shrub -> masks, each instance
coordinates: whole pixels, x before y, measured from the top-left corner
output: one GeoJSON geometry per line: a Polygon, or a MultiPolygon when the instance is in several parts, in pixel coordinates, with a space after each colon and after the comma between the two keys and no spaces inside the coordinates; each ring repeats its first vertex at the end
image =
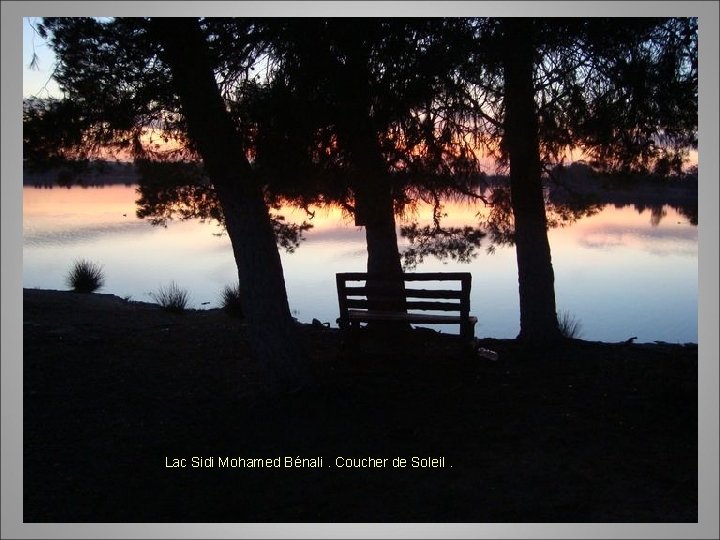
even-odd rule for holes
{"type": "Polygon", "coordinates": [[[581,324],[574,315],[567,311],[563,311],[558,314],[558,321],[561,334],[566,338],[571,339],[577,339],[581,334],[581,324]]]}
{"type": "Polygon", "coordinates": [[[105,279],[101,266],[85,259],[81,259],[74,262],[74,263],[66,278],[67,284],[71,287],[73,291],[80,293],[91,293],[99,289],[104,285],[105,279]]]}
{"type": "Polygon", "coordinates": [[[222,309],[229,315],[237,317],[242,317],[243,313],[240,295],[240,286],[239,283],[233,286],[229,285],[225,286],[221,294],[222,300],[222,309]]]}
{"type": "Polygon", "coordinates": [[[164,310],[175,313],[182,313],[186,308],[189,298],[189,294],[185,289],[181,289],[175,282],[171,282],[167,287],[161,286],[156,293],[150,293],[151,296],[164,310]]]}

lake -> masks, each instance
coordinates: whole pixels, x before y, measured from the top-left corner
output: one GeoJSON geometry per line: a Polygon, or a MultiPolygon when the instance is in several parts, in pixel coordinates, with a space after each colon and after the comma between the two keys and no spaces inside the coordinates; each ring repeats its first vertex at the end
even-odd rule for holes
{"type": "MultiPolygon", "coordinates": [[[[676,343],[697,342],[698,265],[698,228],[686,216],[667,205],[647,208],[631,205],[604,205],[596,214],[548,231],[554,268],[558,312],[567,312],[581,324],[580,338],[612,342],[637,337],[637,342],[667,341],[676,343]]],[[[101,187],[48,188],[23,186],[23,286],[27,288],[68,289],[64,278],[75,259],[84,258],[103,265],[107,283],[100,291],[140,301],[152,301],[150,294],[173,281],[190,292],[191,306],[199,309],[219,307],[221,288],[238,280],[228,237],[218,224],[196,220],[168,222],[165,228],[136,217],[136,185],[109,185],[101,187]]],[[[365,232],[337,207],[309,209],[315,213],[311,220],[303,209],[284,207],[279,211],[290,224],[307,221],[313,225],[293,254],[281,251],[290,306],[294,316],[303,323],[315,319],[335,325],[338,314],[335,273],[366,270],[365,232]]],[[[471,311],[478,318],[477,337],[514,338],[520,329],[515,248],[499,245],[489,252],[490,239],[484,238],[469,264],[428,256],[415,267],[415,271],[469,271],[473,277],[471,311]]],[[[478,216],[489,212],[481,205],[447,202],[444,207],[443,227],[477,226],[478,216]]],[[[432,206],[421,204],[397,226],[416,221],[420,226],[432,224],[432,206]]],[[[409,247],[409,240],[398,235],[401,251],[409,247]]],[[[453,326],[442,330],[453,333],[453,326]]]]}

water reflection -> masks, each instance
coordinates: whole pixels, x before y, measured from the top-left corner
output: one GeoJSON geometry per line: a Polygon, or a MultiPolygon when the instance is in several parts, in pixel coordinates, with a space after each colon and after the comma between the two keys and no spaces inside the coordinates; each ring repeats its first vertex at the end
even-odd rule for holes
{"type": "Polygon", "coordinates": [[[29,246],[58,246],[92,242],[97,239],[110,236],[132,235],[133,236],[147,234],[147,229],[142,222],[132,221],[134,222],[100,224],[96,225],[82,225],[73,227],[59,228],[55,230],[48,230],[41,228],[27,227],[24,234],[24,245],[29,246]]]}
{"type": "MultiPolygon", "coordinates": [[[[509,187],[495,184],[464,192],[438,189],[416,189],[396,205],[398,219],[404,223],[399,228],[399,234],[406,244],[401,250],[404,270],[413,270],[429,256],[443,262],[469,263],[476,258],[482,246],[491,254],[499,246],[513,246],[514,229],[509,187]],[[463,214],[463,226],[448,224],[448,205],[463,205],[476,210],[472,219],[463,214]],[[418,207],[430,207],[432,211],[432,224],[420,225],[415,216],[418,207]]],[[[168,221],[192,219],[217,223],[222,229],[224,219],[214,189],[191,171],[184,174],[164,164],[140,171],[143,182],[139,185],[136,216],[155,225],[167,226],[168,221]],[[178,179],[196,183],[178,185],[178,179]]],[[[320,193],[306,193],[296,192],[291,195],[268,194],[266,198],[272,210],[271,217],[279,247],[292,253],[304,241],[306,232],[313,228],[318,220],[313,221],[317,213],[339,210],[348,221],[353,220],[353,206],[348,194],[330,196],[320,193]],[[300,210],[303,215],[300,221],[289,221],[282,215],[292,208],[297,219],[300,210]]],[[[580,220],[599,214],[607,204],[590,201],[587,197],[571,197],[555,198],[549,189],[546,194],[546,212],[548,228],[553,229],[571,226],[580,220]]],[[[631,205],[640,215],[649,211],[651,227],[658,227],[668,214],[668,208],[672,208],[692,225],[697,225],[697,210],[685,205],[662,205],[639,202],[631,205]]],[[[614,207],[620,209],[629,205],[614,203],[614,207]]],[[[594,243],[590,239],[586,245],[594,243]]]]}
{"type": "MultiPolygon", "coordinates": [[[[227,235],[222,235],[222,215],[216,214],[210,193],[202,189],[159,191],[159,196],[145,197],[146,206],[135,204],[143,195],[139,188],[117,185],[99,189],[38,189],[24,188],[24,287],[65,288],[63,276],[74,258],[90,258],[104,264],[109,277],[104,292],[150,301],[148,293],[171,278],[191,291],[193,308],[210,301],[209,307],[218,307],[222,287],[236,281],[237,274],[227,235]],[[165,216],[164,226],[150,226],[151,216],[165,216]],[[141,208],[149,213],[138,217],[141,208]]],[[[550,233],[559,309],[569,311],[582,323],[584,339],[618,341],[637,335],[640,342],[659,339],[674,342],[697,341],[697,227],[691,224],[692,212],[665,204],[653,212],[654,205],[613,204],[576,207],[555,203],[548,215],[558,216],[550,233]]],[[[464,197],[417,203],[399,215],[399,243],[408,269],[420,271],[469,271],[473,273],[472,312],[479,317],[478,336],[513,338],[518,332],[517,276],[514,249],[486,224],[495,223],[511,243],[512,223],[499,217],[504,211],[496,191],[485,202],[464,197]]],[[[276,199],[274,213],[284,219],[279,221],[302,235],[290,238],[291,246],[302,246],[293,253],[281,252],[291,309],[303,323],[314,319],[334,323],[337,313],[334,273],[363,270],[367,256],[363,229],[356,226],[347,208],[323,201],[298,205],[276,199]]]]}
{"type": "MultiPolygon", "coordinates": [[[[667,217],[667,208],[670,207],[683,217],[692,225],[698,226],[698,214],[697,203],[694,207],[690,205],[666,204],[654,204],[650,205],[641,203],[636,203],[632,205],[639,214],[650,211],[651,216],[650,221],[651,225],[655,226],[659,225],[662,220],[667,217]]],[[[616,205],[617,207],[621,208],[625,205],[616,205]]]]}
{"type": "Polygon", "coordinates": [[[400,235],[409,241],[409,246],[402,250],[403,266],[405,270],[413,270],[429,256],[441,261],[453,260],[461,264],[467,264],[477,257],[482,240],[487,235],[477,227],[467,226],[462,228],[458,227],[427,226],[421,227],[416,223],[400,227],[400,235]]]}
{"type": "Polygon", "coordinates": [[[598,176],[589,166],[579,162],[566,167],[557,167],[551,172],[548,187],[547,199],[551,204],[583,206],[591,203],[603,205],[614,205],[617,209],[630,205],[640,213],[650,212],[650,223],[654,226],[658,225],[667,215],[666,207],[670,207],[685,218],[693,225],[698,225],[698,186],[697,171],[674,179],[609,177],[598,176]]]}
{"type": "MultiPolygon", "coordinates": [[[[193,163],[177,162],[161,162],[139,161],[138,166],[140,183],[137,189],[138,194],[136,216],[140,219],[145,219],[153,225],[167,227],[168,222],[175,219],[183,221],[193,219],[202,223],[213,222],[219,225],[222,231],[216,234],[223,234],[224,226],[224,216],[215,189],[209,184],[197,165],[193,163]]],[[[304,239],[304,233],[314,226],[307,221],[296,223],[288,223],[282,214],[278,213],[281,207],[277,202],[271,204],[272,210],[270,216],[278,247],[292,253],[304,239]]],[[[312,218],[314,214],[307,213],[312,218]]]]}
{"type": "MultiPolygon", "coordinates": [[[[65,187],[137,186],[136,216],[155,225],[166,226],[168,221],[192,219],[215,222],[222,226],[223,216],[214,190],[196,163],[139,161],[134,165],[123,163],[107,163],[78,171],[24,175],[24,184],[42,188],[65,187]]],[[[422,185],[408,183],[396,188],[396,214],[405,222],[418,205],[432,207],[434,225],[429,228],[407,227],[407,235],[417,245],[434,235],[440,244],[454,244],[441,239],[452,237],[458,240],[457,260],[470,260],[459,253],[468,249],[466,241],[477,247],[484,231],[490,251],[496,245],[513,245],[513,222],[507,177],[482,175],[461,185],[424,180],[422,185]],[[459,203],[478,206],[477,225],[471,230],[447,229],[445,205],[459,203]]],[[[564,227],[597,213],[609,204],[619,209],[631,205],[640,214],[650,212],[650,224],[657,227],[667,216],[667,207],[671,208],[693,225],[698,225],[697,179],[663,183],[635,180],[632,189],[618,187],[609,180],[596,178],[584,165],[574,164],[568,168],[554,170],[545,191],[548,228],[564,227]]],[[[345,183],[336,178],[322,178],[318,174],[310,187],[308,178],[299,183],[284,185],[282,192],[266,192],[266,200],[275,213],[277,232],[292,239],[288,242],[296,247],[303,238],[303,233],[313,227],[312,221],[317,210],[338,208],[352,220],[354,209],[352,193],[345,183]],[[279,211],[287,212],[287,208],[300,209],[306,214],[300,223],[292,226],[279,211]]],[[[445,252],[439,246],[438,253],[445,252]]]]}

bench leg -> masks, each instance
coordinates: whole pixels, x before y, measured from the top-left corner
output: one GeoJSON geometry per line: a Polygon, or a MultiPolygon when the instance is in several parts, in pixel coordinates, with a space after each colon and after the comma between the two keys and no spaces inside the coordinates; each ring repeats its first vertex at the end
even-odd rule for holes
{"type": "Polygon", "coordinates": [[[354,351],[360,327],[360,323],[355,321],[343,320],[338,319],[339,327],[341,331],[340,348],[341,354],[354,351]]]}
{"type": "Polygon", "coordinates": [[[460,335],[462,340],[468,348],[471,353],[475,352],[475,321],[468,321],[460,324],[460,335]]]}
{"type": "Polygon", "coordinates": [[[470,341],[474,338],[474,333],[475,321],[468,321],[461,323],[461,335],[463,339],[470,341]]]}
{"type": "Polygon", "coordinates": [[[474,335],[475,322],[468,321],[461,324],[461,338],[463,349],[467,351],[468,354],[472,354],[475,352],[476,346],[474,335]]]}

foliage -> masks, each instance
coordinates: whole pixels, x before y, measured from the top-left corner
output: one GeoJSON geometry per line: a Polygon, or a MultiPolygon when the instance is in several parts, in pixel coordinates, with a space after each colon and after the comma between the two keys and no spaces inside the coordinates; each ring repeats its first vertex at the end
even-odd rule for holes
{"type": "MultiPolygon", "coordinates": [[[[488,248],[488,252],[493,252],[496,246],[512,246],[515,242],[515,222],[511,206],[510,188],[505,185],[496,185],[489,189],[489,204],[490,210],[486,217],[480,219],[480,225],[488,235],[491,244],[488,248]]],[[[546,198],[545,203],[546,225],[549,229],[569,226],[581,219],[595,215],[603,208],[604,204],[593,202],[584,197],[564,197],[557,200],[546,198]]]]}
{"type": "MultiPolygon", "coordinates": [[[[402,175],[430,184],[438,177],[464,188],[468,179],[481,172],[481,156],[491,156],[502,166],[514,155],[513,190],[510,209],[500,204],[490,219],[492,236],[516,242],[521,282],[541,276],[544,283],[524,283],[524,289],[555,317],[553,286],[539,169],[563,162],[568,149],[580,148],[591,166],[604,172],[669,174],[680,170],[689,149],[697,147],[697,18],[389,18],[207,18],[193,21],[125,18],[45,18],[37,31],[48,38],[60,61],[55,76],[69,103],[71,135],[53,134],[55,106],[27,115],[27,145],[52,158],[52,136],[89,153],[102,146],[128,152],[137,158],[197,158],[198,151],[190,141],[204,145],[203,158],[214,155],[215,183],[236,177],[230,171],[243,164],[242,189],[255,194],[279,180],[287,184],[306,182],[318,171],[332,178],[342,176],[354,199],[343,201],[360,223],[380,231],[393,231],[393,205],[408,200],[402,175]],[[148,142],[150,132],[181,143],[179,152],[165,152],[148,142]],[[178,95],[197,105],[191,135],[178,95]],[[221,152],[209,153],[218,140],[234,142],[221,152]],[[203,71],[205,85],[196,84],[194,69],[203,71]],[[206,112],[219,113],[208,121],[206,112]]],[[[444,253],[472,231],[447,231],[426,247],[444,253]]],[[[212,213],[210,187],[193,187],[179,198],[190,202],[200,195],[200,212],[212,213]]],[[[380,244],[391,256],[376,256],[368,243],[368,263],[398,257],[387,236],[380,244]]],[[[163,189],[145,193],[149,203],[159,198],[161,210],[183,214],[185,207],[162,207],[163,189]]],[[[297,247],[303,226],[290,229],[286,249],[297,247]]],[[[416,239],[441,230],[407,230],[416,239]]],[[[274,231],[287,230],[281,217],[273,222],[274,231]]],[[[510,200],[500,193],[494,202],[510,200]]],[[[266,230],[259,226],[245,234],[266,230]]]]}
{"type": "Polygon", "coordinates": [[[222,305],[222,309],[228,314],[235,317],[242,317],[243,315],[242,303],[240,293],[240,284],[238,283],[234,285],[226,285],[221,292],[222,305]]]}
{"type": "MultiPolygon", "coordinates": [[[[82,134],[82,151],[88,155],[102,151],[122,151],[137,156],[154,155],[154,146],[148,143],[148,129],[163,133],[162,138],[184,141],[189,152],[184,121],[179,114],[179,104],[172,87],[172,79],[168,66],[157,60],[158,45],[149,38],[145,19],[133,18],[45,17],[37,28],[39,35],[48,39],[59,61],[53,75],[64,94],[63,105],[72,107],[71,114],[82,134]]],[[[158,153],[171,158],[176,152],[158,153]]]]}
{"type": "Polygon", "coordinates": [[[376,135],[388,170],[439,172],[458,168],[461,161],[472,157],[461,135],[468,132],[466,125],[450,122],[452,115],[440,110],[449,104],[440,102],[442,93],[461,83],[453,77],[470,45],[471,36],[461,19],[340,19],[283,20],[270,29],[275,35],[273,55],[276,60],[274,81],[285,86],[299,103],[311,103],[320,114],[304,115],[300,121],[313,122],[318,136],[314,143],[325,150],[317,156],[327,163],[346,164],[353,159],[352,153],[357,150],[353,141],[358,137],[357,114],[363,115],[369,131],[376,135]],[[440,130],[436,129],[442,117],[449,120],[440,130]]]}
{"type": "Polygon", "coordinates": [[[578,339],[582,333],[581,328],[582,326],[580,322],[573,314],[566,310],[565,310],[558,313],[558,322],[561,334],[566,338],[571,339],[578,339]]]}
{"type": "Polygon", "coordinates": [[[84,127],[78,110],[74,103],[67,100],[32,98],[23,100],[23,155],[25,166],[32,170],[44,170],[61,165],[73,171],[80,171],[87,167],[87,160],[76,158],[84,156],[82,149],[84,127]]]}
{"type": "MultiPolygon", "coordinates": [[[[154,160],[136,160],[140,176],[136,214],[139,219],[147,219],[154,225],[166,227],[168,222],[174,219],[184,220],[197,219],[201,221],[216,222],[224,231],[225,219],[216,191],[196,162],[166,162],[154,160]]],[[[303,234],[314,226],[306,221],[298,224],[286,222],[284,216],[277,213],[284,201],[267,195],[268,203],[276,212],[271,212],[270,217],[277,245],[292,254],[304,239],[303,234]]]]}
{"type": "Polygon", "coordinates": [[[181,288],[172,280],[168,286],[160,286],[157,292],[149,294],[158,304],[167,311],[175,313],[181,313],[185,311],[189,300],[189,294],[186,290],[181,288]]]}
{"type": "MultiPolygon", "coordinates": [[[[606,172],[617,171],[640,174],[678,172],[689,150],[697,145],[697,18],[600,18],[572,19],[536,18],[531,21],[536,52],[535,65],[535,95],[542,159],[545,164],[561,164],[568,149],[579,148],[593,166],[606,172]]],[[[494,19],[478,19],[471,23],[476,28],[478,41],[485,50],[466,74],[474,94],[490,93],[496,96],[492,102],[502,101],[502,26],[494,19]]],[[[504,161],[507,149],[501,146],[497,156],[504,161]]],[[[498,106],[493,114],[500,119],[503,112],[498,106]]]]}
{"type": "Polygon", "coordinates": [[[449,259],[462,263],[470,263],[477,255],[477,250],[486,234],[480,229],[468,226],[462,227],[451,227],[447,228],[426,226],[420,227],[415,223],[400,227],[401,236],[409,240],[409,246],[402,253],[404,270],[412,270],[424,261],[425,257],[432,256],[441,261],[449,259]]]}
{"type": "Polygon", "coordinates": [[[217,194],[197,163],[178,161],[167,162],[155,160],[136,160],[137,169],[140,175],[136,216],[141,219],[147,219],[154,225],[166,226],[167,221],[174,219],[186,220],[195,219],[222,222],[224,221],[217,194]]]}
{"type": "Polygon", "coordinates": [[[286,223],[284,216],[277,214],[271,214],[271,221],[277,245],[282,248],[288,253],[293,253],[304,239],[303,233],[313,227],[313,225],[304,221],[300,224],[290,223],[286,223]]]}
{"type": "Polygon", "coordinates": [[[487,232],[491,240],[491,244],[488,248],[488,252],[492,253],[496,245],[505,246],[514,244],[515,224],[511,206],[510,188],[507,185],[493,186],[490,197],[490,211],[485,219],[481,219],[481,224],[487,232]]]}
{"type": "MultiPolygon", "coordinates": [[[[497,18],[374,19],[316,18],[208,18],[201,21],[221,92],[243,138],[246,150],[263,181],[292,183],[329,169],[346,170],[358,148],[352,141],[371,132],[382,154],[385,171],[427,177],[441,175],[453,180],[478,171],[482,154],[505,160],[507,149],[501,144],[504,118],[502,55],[502,26],[497,18]],[[365,117],[364,133],[357,122],[358,113],[365,117]]],[[[697,146],[697,18],[537,18],[533,20],[535,47],[535,89],[542,159],[547,164],[562,163],[568,148],[580,148],[593,166],[606,171],[671,173],[680,169],[688,149],[697,146]]],[[[161,60],[146,18],[50,18],[38,25],[38,33],[49,40],[60,61],[54,75],[67,98],[62,100],[30,100],[25,111],[26,156],[53,158],[71,151],[88,154],[102,146],[159,159],[196,157],[172,86],[169,68],[161,60]],[[180,141],[180,150],[164,150],[148,141],[150,130],[160,139],[180,141]]]]}
{"type": "Polygon", "coordinates": [[[80,259],[74,263],[66,278],[67,283],[75,292],[82,293],[91,293],[97,290],[103,286],[105,279],[102,266],[85,259],[80,259]]]}

